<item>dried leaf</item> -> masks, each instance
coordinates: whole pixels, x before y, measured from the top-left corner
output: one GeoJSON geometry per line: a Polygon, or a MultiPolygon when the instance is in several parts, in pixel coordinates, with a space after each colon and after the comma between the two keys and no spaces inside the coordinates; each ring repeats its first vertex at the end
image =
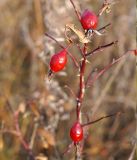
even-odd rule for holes
{"type": "MultiPolygon", "coordinates": [[[[76,26],[77,25],[71,24],[66,24],[65,28],[70,30],[74,32],[78,37],[80,42],[83,43],[88,43],[92,41],[87,37],[86,37],[85,33],[79,30],[76,26]]],[[[67,40],[68,39],[70,41],[72,41],[71,38],[68,37],[66,33],[67,40]]]]}

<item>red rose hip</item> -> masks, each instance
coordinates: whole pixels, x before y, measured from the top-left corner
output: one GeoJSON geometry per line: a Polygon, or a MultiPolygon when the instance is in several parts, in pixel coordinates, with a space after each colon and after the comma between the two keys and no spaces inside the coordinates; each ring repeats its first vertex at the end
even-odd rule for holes
{"type": "Polygon", "coordinates": [[[95,13],[92,12],[86,9],[82,14],[81,17],[81,23],[83,27],[83,29],[87,30],[90,29],[96,29],[97,28],[98,18],[95,13]]]}
{"type": "Polygon", "coordinates": [[[80,123],[79,122],[75,122],[72,127],[70,131],[70,136],[71,138],[75,143],[81,141],[83,138],[83,129],[80,123]]]}
{"type": "Polygon", "coordinates": [[[63,69],[65,66],[67,62],[67,53],[66,49],[63,49],[63,50],[55,54],[51,57],[50,64],[50,68],[52,72],[57,72],[63,69]]]}

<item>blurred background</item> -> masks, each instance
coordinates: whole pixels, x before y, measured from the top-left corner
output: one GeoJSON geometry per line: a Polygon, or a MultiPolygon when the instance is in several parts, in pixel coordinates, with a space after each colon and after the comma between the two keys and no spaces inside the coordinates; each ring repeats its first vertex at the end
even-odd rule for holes
{"type": "MultiPolygon", "coordinates": [[[[0,17],[0,126],[1,130],[7,129],[10,130],[15,130],[15,122],[13,114],[16,110],[20,109],[19,120],[20,128],[23,136],[32,149],[33,153],[37,160],[70,160],[74,159],[74,148],[62,158],[61,155],[71,142],[69,135],[69,130],[75,119],[75,108],[76,104],[75,99],[71,94],[64,86],[69,85],[76,94],[79,87],[78,71],[70,60],[64,70],[56,75],[50,82],[47,79],[49,61],[52,54],[59,51],[59,47],[56,43],[45,36],[44,33],[47,32],[65,46],[66,45],[64,33],[65,24],[69,23],[73,23],[80,27],[71,4],[69,0],[13,0],[0,0],[0,7],[1,12],[0,17]]],[[[106,73],[90,88],[86,92],[82,107],[82,116],[84,122],[86,116],[98,118],[104,115],[114,113],[120,111],[124,111],[124,115],[107,119],[94,124],[90,128],[85,143],[83,153],[83,160],[128,160],[133,150],[135,141],[135,130],[136,126],[135,117],[135,111],[136,99],[135,94],[136,90],[135,85],[135,57],[130,54],[127,58],[114,66],[106,73]]],[[[102,15],[99,20],[98,28],[110,23],[113,23],[107,30],[104,36],[96,36],[89,48],[94,49],[100,45],[106,44],[116,40],[119,41],[117,45],[106,49],[100,54],[89,58],[90,64],[87,64],[86,75],[93,69],[100,69],[111,62],[113,58],[119,57],[127,51],[136,48],[135,10],[136,5],[134,0],[119,0],[112,7],[110,12],[102,15]]],[[[21,143],[19,138],[13,134],[7,133],[0,133],[0,160],[6,160],[10,159],[19,160],[27,160],[28,156],[21,143]]],[[[97,14],[104,0],[75,0],[74,2],[78,10],[82,11],[87,8],[93,11],[97,14]]],[[[76,47],[72,47],[70,51],[75,57],[79,58],[79,52],[76,47]]]]}

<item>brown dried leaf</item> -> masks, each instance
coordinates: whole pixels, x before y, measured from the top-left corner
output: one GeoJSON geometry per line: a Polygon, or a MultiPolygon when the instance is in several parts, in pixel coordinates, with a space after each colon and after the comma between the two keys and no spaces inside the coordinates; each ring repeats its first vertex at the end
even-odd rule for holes
{"type": "MultiPolygon", "coordinates": [[[[80,31],[76,26],[77,25],[71,24],[66,24],[65,28],[65,32],[67,28],[68,29],[74,32],[78,37],[80,42],[83,43],[88,43],[92,41],[87,37],[86,37],[84,32],[80,31]]],[[[66,33],[66,39],[67,37],[68,41],[72,41],[71,38],[68,37],[66,33]]]]}

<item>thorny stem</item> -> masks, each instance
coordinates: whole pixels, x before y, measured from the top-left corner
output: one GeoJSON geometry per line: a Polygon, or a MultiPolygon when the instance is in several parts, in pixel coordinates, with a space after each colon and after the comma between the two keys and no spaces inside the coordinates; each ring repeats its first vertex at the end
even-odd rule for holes
{"type": "MultiPolygon", "coordinates": [[[[80,112],[82,101],[84,97],[85,91],[85,85],[84,76],[86,64],[86,58],[84,55],[83,58],[81,62],[80,71],[80,77],[79,82],[80,80],[79,85],[79,90],[77,100],[77,105],[76,110],[77,116],[77,120],[80,121],[80,112]]],[[[84,43],[83,54],[85,55],[87,51],[86,43],[85,45],[84,43]]]]}
{"type": "MultiPolygon", "coordinates": [[[[79,48],[81,52],[81,56],[82,54],[83,56],[80,67],[80,71],[79,86],[79,90],[77,98],[76,112],[77,118],[77,122],[78,120],[81,124],[81,107],[82,101],[84,97],[85,91],[85,83],[84,76],[86,65],[86,58],[85,54],[87,53],[87,44],[84,44],[84,46],[83,50],[80,48],[79,48]]],[[[83,147],[83,144],[81,147],[80,144],[76,144],[75,147],[76,145],[76,149],[75,160],[82,160],[81,153],[81,151],[83,147]]]]}
{"type": "MultiPolygon", "coordinates": [[[[82,57],[83,57],[80,67],[80,75],[79,82],[80,80],[79,85],[79,90],[77,98],[76,112],[77,116],[77,121],[80,121],[80,113],[82,101],[85,93],[85,86],[84,75],[86,64],[86,55],[85,57],[87,50],[86,48],[87,44],[84,44],[84,47],[82,52],[81,48],[79,48],[81,52],[82,57]]],[[[76,149],[75,160],[79,160],[83,159],[81,157],[81,153],[78,148],[79,146],[77,143],[76,149]]],[[[79,21],[80,23],[81,17],[75,6],[73,2],[73,0],[70,0],[71,3],[74,9],[76,14],[79,21]]]]}
{"type": "MultiPolygon", "coordinates": [[[[85,89],[86,85],[85,87],[84,75],[86,64],[86,56],[83,56],[82,63],[81,61],[80,74],[80,83],[79,87],[80,87],[77,100],[78,100],[77,103],[77,110],[76,108],[77,115],[77,119],[79,122],[80,118],[81,107],[82,101],[85,93],[85,89]]],[[[129,51],[128,51],[123,55],[117,59],[115,60],[103,69],[98,73],[97,73],[92,82],[92,84],[102,75],[115,64],[119,62],[121,60],[126,56],[128,52],[133,52],[133,50],[129,51]]],[[[116,113],[110,115],[104,116],[96,120],[83,124],[82,127],[84,127],[97,122],[103,119],[114,116],[119,115],[122,113],[120,112],[116,113]]],[[[77,147],[79,146],[76,146],[76,152],[75,159],[78,160],[80,158],[81,160],[81,154],[78,149],[77,147]]],[[[83,53],[86,54],[86,43],[84,46],[83,53]]]]}

